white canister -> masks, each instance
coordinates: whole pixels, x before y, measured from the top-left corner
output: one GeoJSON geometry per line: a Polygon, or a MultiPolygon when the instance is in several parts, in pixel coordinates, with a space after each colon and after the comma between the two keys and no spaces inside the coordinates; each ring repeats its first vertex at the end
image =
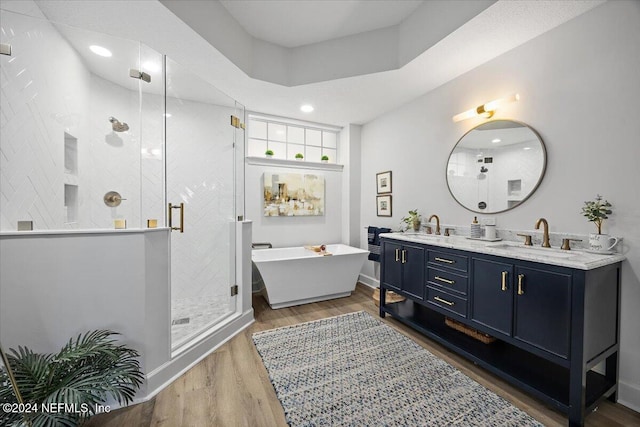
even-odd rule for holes
{"type": "Polygon", "coordinates": [[[486,225],[485,228],[485,239],[490,240],[495,240],[496,238],[496,226],[494,225],[486,225]]]}

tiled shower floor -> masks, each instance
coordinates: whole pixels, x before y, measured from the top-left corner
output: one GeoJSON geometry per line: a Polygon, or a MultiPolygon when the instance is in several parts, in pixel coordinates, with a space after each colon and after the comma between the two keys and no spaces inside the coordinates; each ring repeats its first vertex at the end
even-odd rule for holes
{"type": "Polygon", "coordinates": [[[230,313],[230,297],[227,295],[219,296],[202,296],[172,300],[172,306],[171,345],[174,349],[196,335],[208,326],[214,324],[216,320],[230,313]]]}

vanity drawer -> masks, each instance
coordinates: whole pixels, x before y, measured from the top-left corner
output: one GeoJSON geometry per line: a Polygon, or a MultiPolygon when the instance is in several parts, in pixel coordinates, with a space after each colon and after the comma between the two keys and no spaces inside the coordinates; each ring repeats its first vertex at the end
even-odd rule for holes
{"type": "Polygon", "coordinates": [[[425,300],[429,305],[437,307],[442,311],[453,313],[466,318],[467,312],[467,300],[442,291],[430,286],[426,286],[426,296],[425,300]]]}
{"type": "Polygon", "coordinates": [[[428,267],[428,284],[431,285],[440,287],[448,292],[459,293],[466,297],[468,288],[468,276],[452,272],[447,270],[428,267]]]}
{"type": "Polygon", "coordinates": [[[449,269],[451,269],[466,273],[468,270],[468,257],[463,255],[459,255],[435,250],[428,250],[428,262],[433,265],[437,265],[449,269]]]}

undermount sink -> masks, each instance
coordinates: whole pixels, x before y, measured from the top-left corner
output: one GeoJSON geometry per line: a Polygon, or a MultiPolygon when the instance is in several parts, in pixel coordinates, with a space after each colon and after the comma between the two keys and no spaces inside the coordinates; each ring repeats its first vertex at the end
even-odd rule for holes
{"type": "Polygon", "coordinates": [[[447,237],[442,236],[438,235],[421,233],[403,233],[408,237],[417,238],[422,240],[434,242],[442,242],[449,238],[447,237]]]}
{"type": "Polygon", "coordinates": [[[517,245],[501,244],[489,246],[494,249],[499,249],[511,251],[518,253],[533,255],[542,257],[565,258],[569,258],[574,256],[577,254],[569,251],[562,251],[556,250],[549,248],[542,248],[519,246],[517,245]]]}

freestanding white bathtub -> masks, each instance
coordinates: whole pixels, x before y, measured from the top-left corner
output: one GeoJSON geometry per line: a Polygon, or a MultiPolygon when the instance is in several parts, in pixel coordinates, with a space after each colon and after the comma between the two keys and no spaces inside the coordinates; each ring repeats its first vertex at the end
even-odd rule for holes
{"type": "Polygon", "coordinates": [[[252,254],[252,260],[256,265],[263,279],[265,285],[264,294],[272,309],[276,309],[330,299],[349,296],[355,288],[358,276],[364,262],[367,258],[369,251],[341,244],[326,245],[326,251],[333,255],[323,256],[314,251],[299,247],[264,249],[253,249],[252,254]]]}

